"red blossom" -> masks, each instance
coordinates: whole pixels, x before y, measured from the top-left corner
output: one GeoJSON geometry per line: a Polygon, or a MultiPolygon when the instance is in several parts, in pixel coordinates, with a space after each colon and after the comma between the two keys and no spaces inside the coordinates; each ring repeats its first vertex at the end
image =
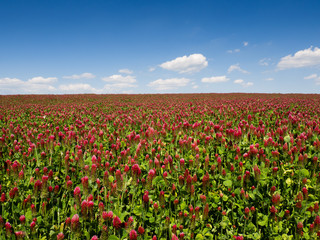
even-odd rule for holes
{"type": "Polygon", "coordinates": [[[137,232],[133,229],[132,229],[129,234],[129,236],[130,240],[137,240],[138,234],[137,236],[137,232]]]}
{"type": "Polygon", "coordinates": [[[122,227],[122,224],[120,223],[122,223],[119,217],[117,216],[115,216],[113,220],[113,227],[118,230],[122,227]]]}

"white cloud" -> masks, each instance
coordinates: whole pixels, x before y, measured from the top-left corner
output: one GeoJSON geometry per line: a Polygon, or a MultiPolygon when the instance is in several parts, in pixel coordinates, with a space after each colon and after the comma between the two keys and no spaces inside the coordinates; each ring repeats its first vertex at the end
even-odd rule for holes
{"type": "Polygon", "coordinates": [[[177,88],[186,86],[190,81],[189,79],[185,78],[172,78],[170,79],[159,79],[149,83],[148,86],[156,89],[157,90],[168,90],[177,89],[177,88]]]}
{"type": "Polygon", "coordinates": [[[320,85],[320,76],[319,76],[316,74],[312,74],[303,78],[306,80],[314,79],[316,85],[320,85]]]}
{"type": "Polygon", "coordinates": [[[312,74],[303,78],[307,80],[310,79],[316,79],[317,78],[317,74],[312,74]]]}
{"type": "Polygon", "coordinates": [[[267,81],[273,81],[275,79],[271,77],[269,78],[264,79],[267,81]]]}
{"type": "Polygon", "coordinates": [[[254,85],[254,83],[252,82],[246,82],[248,83],[244,83],[245,88],[246,87],[254,85]]]}
{"type": "Polygon", "coordinates": [[[128,75],[128,76],[119,75],[115,74],[101,79],[109,84],[104,85],[104,89],[102,89],[106,92],[119,92],[120,89],[131,88],[137,87],[137,85],[133,84],[137,81],[136,80],[135,76],[128,75]]]}
{"type": "Polygon", "coordinates": [[[91,92],[89,93],[94,93],[98,92],[98,90],[94,88],[90,85],[85,83],[78,83],[74,84],[60,85],[59,88],[60,90],[68,92],[85,93],[91,92]]]}
{"type": "Polygon", "coordinates": [[[164,69],[174,71],[181,73],[188,73],[197,72],[207,67],[208,65],[208,61],[207,63],[206,57],[201,54],[192,54],[188,56],[178,57],[176,59],[160,64],[159,66],[164,69]]]}
{"type": "Polygon", "coordinates": [[[37,76],[39,77],[34,77],[28,80],[29,83],[42,84],[48,84],[53,83],[57,81],[57,78],[55,77],[51,77],[45,78],[41,76],[37,76]]]}
{"type": "Polygon", "coordinates": [[[270,64],[271,58],[264,58],[260,60],[259,61],[259,65],[264,66],[268,66],[270,64]]]}
{"type": "Polygon", "coordinates": [[[192,87],[193,89],[197,89],[199,87],[195,82],[191,82],[192,87]]]}
{"type": "Polygon", "coordinates": [[[149,72],[151,72],[155,71],[156,68],[154,67],[150,67],[149,70],[149,72]]]}
{"type": "Polygon", "coordinates": [[[36,94],[45,93],[51,93],[57,89],[54,86],[45,84],[31,84],[27,83],[26,82],[25,87],[29,89],[25,90],[26,92],[33,93],[38,93],[36,94]]]}
{"type": "Polygon", "coordinates": [[[24,84],[24,82],[19,79],[15,78],[1,78],[0,81],[0,86],[4,88],[14,86],[19,86],[20,84],[24,84]]]}
{"type": "Polygon", "coordinates": [[[248,87],[253,85],[253,82],[246,82],[242,79],[237,79],[233,82],[236,84],[238,84],[244,87],[248,87]]]}
{"type": "Polygon", "coordinates": [[[112,76],[102,78],[102,80],[106,82],[119,83],[135,83],[136,81],[135,76],[131,76],[127,75],[129,76],[115,75],[110,75],[112,76]]]}
{"type": "Polygon", "coordinates": [[[124,94],[134,94],[134,91],[132,90],[125,90],[120,93],[124,94]]]}
{"type": "Polygon", "coordinates": [[[59,89],[64,92],[81,93],[95,93],[99,94],[106,93],[119,93],[123,92],[122,89],[136,87],[138,86],[128,83],[119,83],[107,84],[103,86],[105,87],[98,89],[93,87],[89,84],[85,83],[75,83],[77,84],[73,84],[61,85],[60,84],[59,89]]]}
{"type": "Polygon", "coordinates": [[[108,91],[113,90],[111,89],[116,89],[131,88],[137,87],[137,85],[129,83],[115,83],[111,84],[108,84],[104,85],[104,89],[108,91]]]}
{"type": "Polygon", "coordinates": [[[248,74],[249,72],[243,69],[239,66],[239,62],[238,64],[231,65],[228,69],[228,73],[232,72],[233,71],[238,71],[243,73],[248,74]]]}
{"type": "Polygon", "coordinates": [[[51,93],[57,89],[51,85],[47,84],[43,82],[39,84],[39,83],[32,82],[28,81],[23,81],[19,79],[15,78],[1,78],[0,81],[0,93],[5,94],[38,94],[43,93],[43,94],[47,93],[51,93]]]}
{"type": "Polygon", "coordinates": [[[240,49],[236,49],[232,50],[227,50],[227,53],[236,53],[240,52],[240,49]]]}
{"type": "Polygon", "coordinates": [[[305,67],[320,66],[320,48],[314,47],[314,49],[313,50],[311,46],[310,48],[298,51],[293,55],[289,55],[281,58],[280,62],[277,64],[277,68],[280,70],[288,69],[293,68],[300,68],[305,67]]]}
{"type": "Polygon", "coordinates": [[[244,47],[248,46],[249,43],[246,41],[244,41],[243,44],[243,46],[246,46],[244,47]]]}
{"type": "Polygon", "coordinates": [[[243,79],[238,79],[233,82],[237,84],[242,84],[244,82],[243,79]]]}
{"type": "Polygon", "coordinates": [[[226,82],[230,79],[225,76],[212,76],[214,77],[210,77],[202,78],[201,82],[208,83],[215,83],[222,82],[226,82]]]}
{"type": "Polygon", "coordinates": [[[76,74],[69,76],[63,76],[63,78],[68,79],[75,79],[73,80],[80,79],[91,79],[97,77],[91,73],[81,73],[83,74],[76,75],[76,74]]]}
{"type": "Polygon", "coordinates": [[[128,69],[121,69],[120,68],[119,73],[130,74],[132,74],[134,72],[128,69]]]}

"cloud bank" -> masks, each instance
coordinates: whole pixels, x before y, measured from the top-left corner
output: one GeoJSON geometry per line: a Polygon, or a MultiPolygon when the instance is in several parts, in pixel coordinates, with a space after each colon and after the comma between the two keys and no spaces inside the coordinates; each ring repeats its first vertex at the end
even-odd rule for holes
{"type": "Polygon", "coordinates": [[[160,64],[160,67],[167,70],[174,71],[180,73],[190,73],[197,72],[207,67],[208,63],[205,56],[201,54],[194,54],[187,56],[179,57],[173,60],[160,64]]]}
{"type": "Polygon", "coordinates": [[[316,47],[312,48],[311,46],[310,48],[298,51],[293,55],[288,55],[284,57],[283,56],[277,65],[278,70],[282,70],[294,68],[300,68],[307,67],[320,66],[320,48],[316,47]]]}

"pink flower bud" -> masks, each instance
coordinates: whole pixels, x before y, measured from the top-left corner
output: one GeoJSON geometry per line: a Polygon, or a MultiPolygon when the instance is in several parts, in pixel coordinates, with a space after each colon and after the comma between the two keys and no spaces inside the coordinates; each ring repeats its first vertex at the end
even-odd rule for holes
{"type": "Polygon", "coordinates": [[[134,229],[132,229],[129,234],[129,236],[130,240],[137,240],[137,236],[138,238],[137,233],[134,229]]]}

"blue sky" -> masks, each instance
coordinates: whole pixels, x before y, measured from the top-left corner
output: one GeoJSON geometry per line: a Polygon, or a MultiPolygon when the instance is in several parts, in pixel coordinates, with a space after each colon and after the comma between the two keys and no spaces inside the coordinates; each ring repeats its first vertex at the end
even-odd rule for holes
{"type": "Polygon", "coordinates": [[[184,1],[134,1],[114,0],[110,1],[58,0],[34,1],[0,0],[0,94],[57,94],[80,93],[184,93],[221,92],[320,93],[320,1],[316,0],[299,1],[295,0],[243,1],[234,0],[206,1],[202,0],[184,1]]]}

